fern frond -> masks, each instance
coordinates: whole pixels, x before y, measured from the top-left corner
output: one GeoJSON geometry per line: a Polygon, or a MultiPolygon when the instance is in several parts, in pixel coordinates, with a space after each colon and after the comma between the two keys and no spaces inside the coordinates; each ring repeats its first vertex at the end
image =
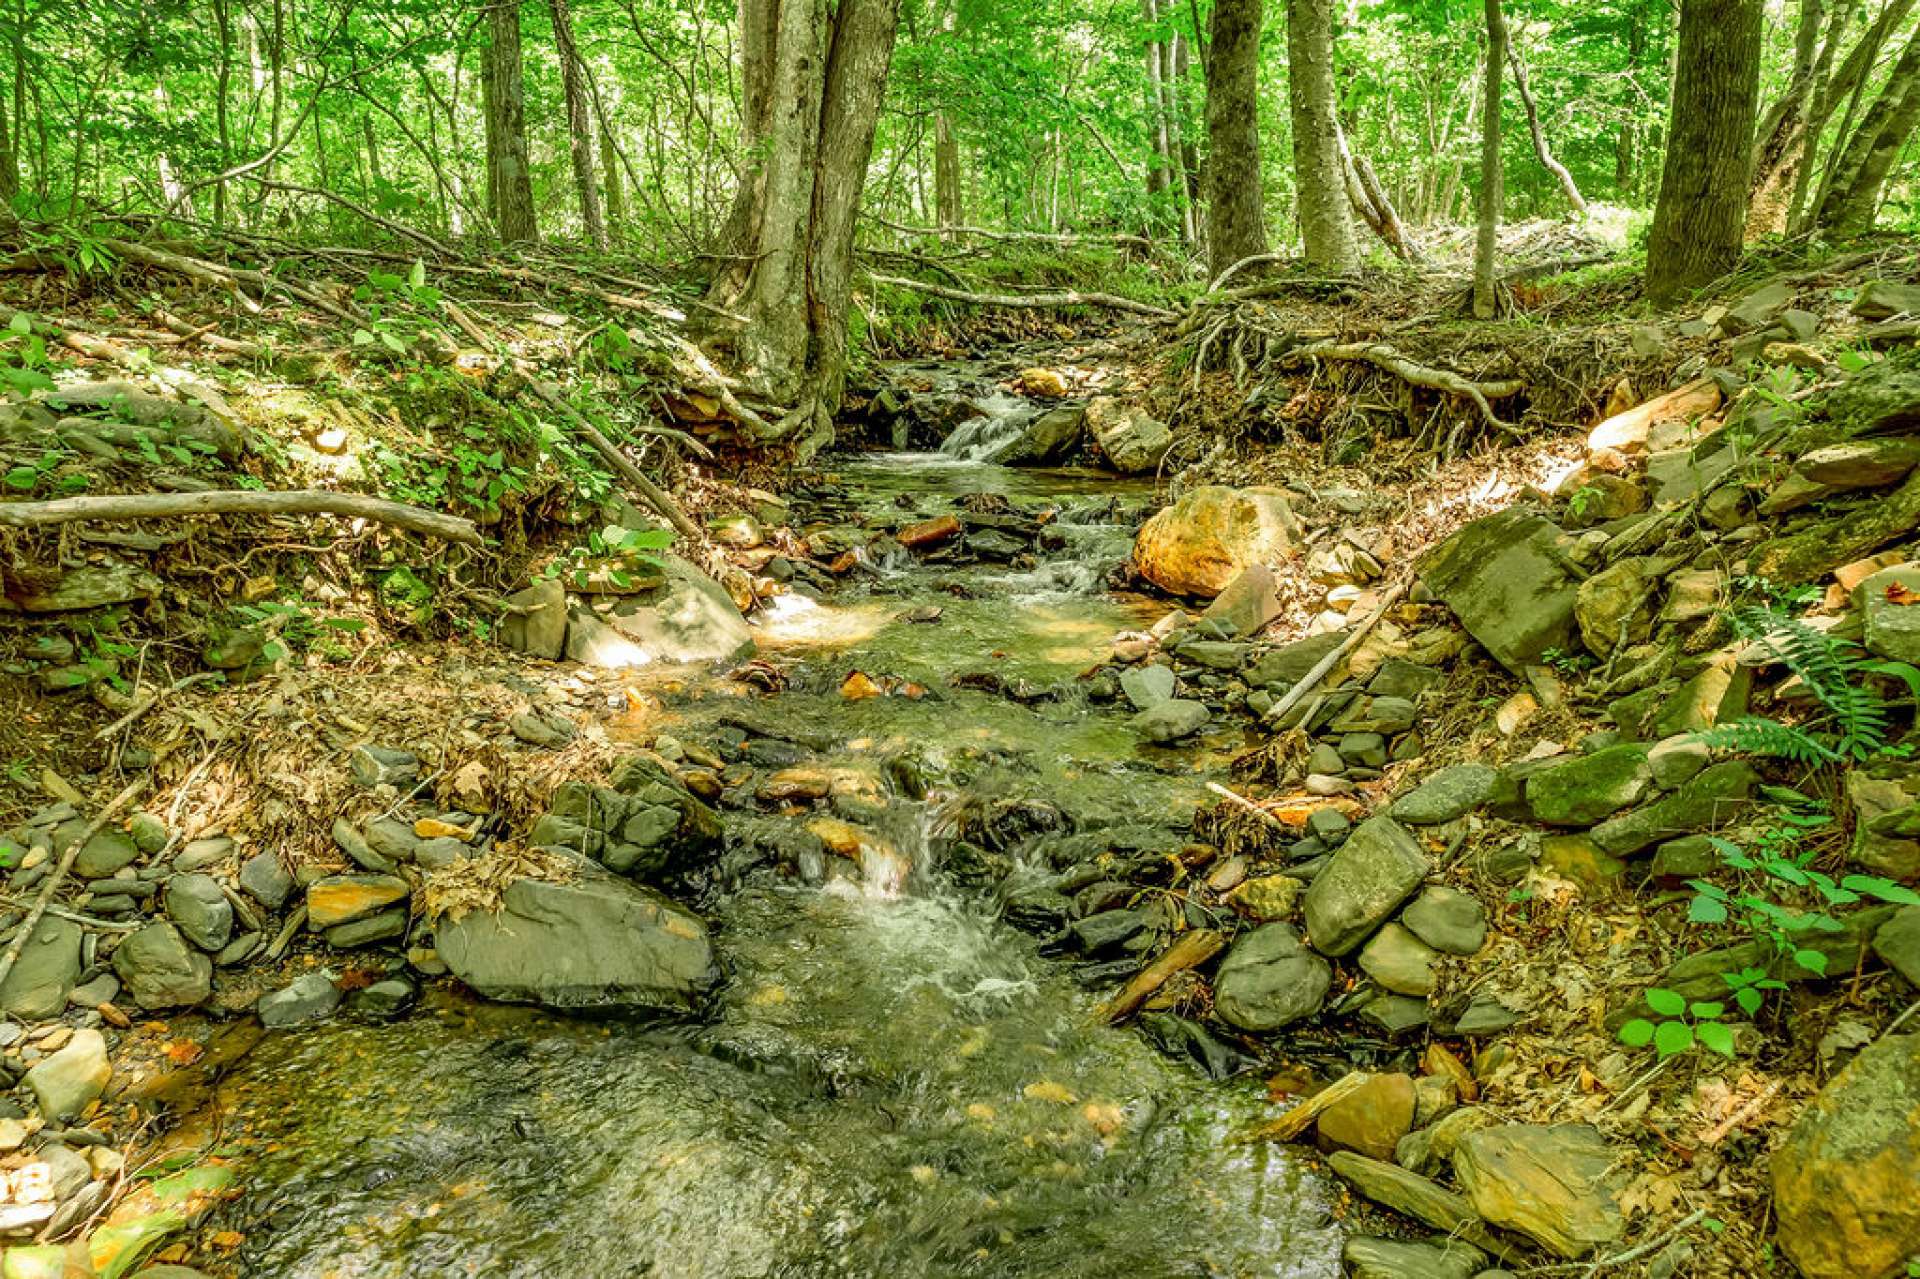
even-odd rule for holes
{"type": "Polygon", "coordinates": [[[1748,754],[1784,758],[1801,764],[1818,765],[1840,762],[1843,756],[1801,728],[1756,716],[1748,716],[1696,733],[1694,739],[1710,747],[1748,754]]]}
{"type": "Polygon", "coordinates": [[[1794,617],[1770,608],[1737,609],[1732,620],[1738,633],[1764,644],[1802,683],[1814,700],[1831,716],[1838,745],[1831,752],[1828,763],[1843,758],[1863,759],[1874,755],[1886,744],[1889,728],[1889,708],[1885,699],[1863,679],[1876,665],[1852,644],[1794,617]]]}

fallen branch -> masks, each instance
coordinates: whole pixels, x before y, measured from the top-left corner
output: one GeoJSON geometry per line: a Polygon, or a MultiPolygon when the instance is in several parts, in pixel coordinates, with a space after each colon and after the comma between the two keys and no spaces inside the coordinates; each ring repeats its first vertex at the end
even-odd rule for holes
{"type": "Polygon", "coordinates": [[[359,317],[307,289],[257,270],[225,266],[199,259],[166,252],[135,242],[116,239],[102,240],[106,248],[125,259],[222,288],[238,289],[240,283],[252,284],[264,298],[277,289],[349,325],[358,325],[359,317]]]}
{"type": "Polygon", "coordinates": [[[52,874],[48,876],[24,922],[4,954],[0,956],[0,984],[4,982],[13,969],[42,916],[47,913],[56,890],[65,879],[83,846],[101,830],[119,808],[133,799],[148,784],[144,777],[132,782],[104,806],[96,816],[65,849],[52,874]]]}
{"type": "Polygon", "coordinates": [[[452,252],[446,246],[424,233],[379,215],[347,197],[329,191],[276,180],[256,179],[257,184],[264,189],[286,191],[320,197],[346,208],[360,217],[401,237],[412,241],[440,257],[452,257],[452,252]]]}
{"type": "Polygon", "coordinates": [[[1080,306],[1102,307],[1164,320],[1176,319],[1174,312],[1131,299],[1101,292],[1069,292],[1023,295],[977,293],[902,277],[867,271],[868,277],[876,283],[905,288],[947,299],[976,305],[1023,309],[1051,309],[1080,306]]]}
{"type": "Polygon", "coordinates": [[[212,331],[212,326],[195,326],[164,309],[156,309],[154,316],[164,327],[188,341],[197,341],[213,349],[253,358],[263,357],[267,350],[259,343],[227,337],[212,331]]]}
{"type": "Polygon", "coordinates": [[[1296,364],[1311,359],[1319,359],[1368,363],[1394,374],[1410,384],[1462,396],[1474,402],[1487,424],[1509,435],[1520,435],[1519,428],[1502,421],[1493,411],[1489,400],[1512,396],[1525,388],[1525,382],[1515,379],[1481,383],[1472,381],[1457,373],[1416,363],[1385,343],[1348,343],[1320,342],[1294,348],[1282,357],[1283,363],[1296,364]]]}
{"type": "Polygon", "coordinates": [[[1322,1113],[1366,1084],[1372,1077],[1368,1072],[1354,1070],[1316,1093],[1274,1120],[1256,1129],[1248,1136],[1249,1140],[1291,1141],[1304,1133],[1322,1113]]]}
{"type": "Polygon", "coordinates": [[[158,689],[138,700],[124,715],[95,734],[94,741],[107,740],[149,712],[168,696],[191,686],[221,678],[224,673],[219,671],[204,671],[185,676],[163,689],[158,689]]]}
{"type": "Polygon", "coordinates": [[[477,547],[484,543],[471,520],[375,497],[322,490],[257,491],[253,490],[218,490],[205,492],[81,496],[43,501],[0,502],[0,526],[31,528],[81,521],[121,522],[149,518],[173,518],[200,515],[304,515],[323,514],[365,519],[435,538],[477,547]]]}
{"type": "Polygon", "coordinates": [[[1064,247],[1088,243],[1117,244],[1151,250],[1151,241],[1137,234],[1123,233],[1087,235],[1020,230],[1001,230],[961,225],[938,227],[916,227],[894,222],[876,215],[869,215],[871,220],[901,234],[945,239],[955,236],[964,236],[999,242],[1025,242],[1044,243],[1064,247]]]}
{"type": "Polygon", "coordinates": [[[589,420],[563,398],[548,384],[523,372],[523,379],[538,398],[567,418],[602,458],[690,543],[697,545],[704,541],[704,535],[674,499],[650,479],[589,420]]]}
{"type": "MultiPolygon", "coordinates": [[[[131,922],[108,920],[49,905],[45,908],[44,914],[102,931],[133,932],[145,926],[146,921],[138,920],[131,922]]],[[[0,904],[12,907],[23,907],[32,905],[29,901],[0,891],[0,904]]]]}
{"type": "Polygon", "coordinates": [[[1406,591],[1406,583],[1394,586],[1369,616],[1350,631],[1341,644],[1321,658],[1265,715],[1267,722],[1278,725],[1287,712],[1314,690],[1327,674],[1384,616],[1406,591]]]}
{"type": "Polygon", "coordinates": [[[1100,1011],[1101,1017],[1111,1024],[1128,1018],[1175,974],[1195,968],[1206,962],[1226,946],[1224,934],[1210,929],[1193,929],[1184,933],[1165,951],[1134,977],[1100,1011]]]}

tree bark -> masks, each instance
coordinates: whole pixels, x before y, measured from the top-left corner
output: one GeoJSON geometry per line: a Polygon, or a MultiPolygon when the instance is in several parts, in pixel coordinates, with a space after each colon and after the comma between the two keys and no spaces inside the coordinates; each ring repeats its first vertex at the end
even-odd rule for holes
{"type": "MultiPolygon", "coordinates": [[[[1525,62],[1518,49],[1508,45],[1508,60],[1513,72],[1516,90],[1521,100],[1536,158],[1557,180],[1575,214],[1585,215],[1589,207],[1570,171],[1553,154],[1542,129],[1536,103],[1531,91],[1525,62]]],[[[1807,0],[1815,4],[1819,0],[1807,0]]]]}
{"type": "Polygon", "coordinates": [[[1858,232],[1871,226],[1882,188],[1890,170],[1920,118],[1920,30],[1912,35],[1884,86],[1844,148],[1815,221],[1818,227],[1839,232],[1858,232]]]}
{"type": "Polygon", "coordinates": [[[936,113],[934,120],[935,220],[941,227],[960,226],[964,221],[961,184],[959,145],[947,114],[943,111],[936,113]]]}
{"type": "Polygon", "coordinates": [[[13,216],[11,204],[19,189],[18,153],[14,137],[9,128],[10,104],[6,99],[0,99],[0,224],[11,223],[13,216]]]}
{"type": "Polygon", "coordinates": [[[606,217],[609,239],[617,238],[626,220],[625,196],[619,169],[619,155],[612,131],[603,124],[599,131],[600,163],[606,195],[606,217]]]}
{"type": "Polygon", "coordinates": [[[709,287],[708,301],[746,321],[715,333],[716,342],[730,348],[740,373],[759,395],[787,409],[762,443],[785,442],[803,459],[832,440],[831,418],[844,388],[855,224],[892,52],[899,0],[841,0],[836,9],[825,0],[740,0],[743,62],[743,121],[751,167],[744,173],[729,221],[730,254],[709,287]]]}
{"type": "Polygon", "coordinates": [[[607,232],[594,171],[594,145],[589,103],[583,80],[583,70],[574,37],[567,0],[548,0],[558,58],[560,62],[569,129],[571,158],[583,229],[586,239],[596,248],[604,251],[608,246],[607,232]]]}
{"type": "Polygon", "coordinates": [[[1287,0],[1289,91],[1298,211],[1306,259],[1311,264],[1338,272],[1351,268],[1357,256],[1339,150],[1332,34],[1332,0],[1287,0]]]}
{"type": "MultiPolygon", "coordinates": [[[[1816,209],[1828,188],[1834,166],[1849,135],[1871,69],[1888,35],[1904,20],[1916,0],[1890,0],[1831,77],[1821,75],[1805,129],[1806,151],[1795,178],[1787,228],[1795,234],[1805,230],[1810,211],[1809,198],[1816,209]],[[1847,108],[1824,165],[1817,165],[1819,142],[1842,98],[1847,99],[1847,108]],[[1821,168],[1821,180],[1817,189],[1813,182],[1815,168],[1821,168]]],[[[1851,3],[1838,10],[1823,60],[1830,64],[1837,45],[1841,17],[1850,13],[1851,3]]]]}
{"type": "Polygon", "coordinates": [[[1217,276],[1236,261],[1268,252],[1261,178],[1261,152],[1258,127],[1258,62],[1263,0],[1215,0],[1211,20],[1210,46],[1206,71],[1207,185],[1209,276],[1217,276]]]}
{"type": "Polygon", "coordinates": [[[1477,201],[1477,227],[1471,311],[1476,318],[1494,318],[1499,308],[1498,283],[1495,266],[1502,197],[1501,137],[1501,86],[1507,50],[1507,35],[1500,0],[1485,0],[1488,49],[1485,71],[1481,167],[1481,178],[1477,201]]]}
{"type": "Polygon", "coordinates": [[[1805,149],[1807,124],[1816,80],[1816,59],[1819,54],[1824,0],[1801,0],[1793,67],[1782,93],[1763,115],[1758,128],[1744,237],[1750,242],[1786,229],[1794,181],[1805,149]]]}
{"type": "Polygon", "coordinates": [[[517,0],[503,0],[487,8],[489,37],[485,67],[489,189],[497,234],[504,242],[530,241],[539,238],[532,193],[525,115],[520,16],[517,0]]]}
{"type": "Polygon", "coordinates": [[[1660,189],[1648,242],[1646,291],[1655,302],[1671,301],[1682,291],[1703,285],[1731,268],[1741,255],[1757,102],[1762,23],[1760,0],[1682,0],[1678,55],[1660,189]]]}

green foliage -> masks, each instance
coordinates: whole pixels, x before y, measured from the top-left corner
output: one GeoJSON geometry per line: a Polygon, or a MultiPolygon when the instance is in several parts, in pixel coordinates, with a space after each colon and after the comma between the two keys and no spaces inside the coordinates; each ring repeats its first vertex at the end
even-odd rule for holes
{"type": "Polygon", "coordinates": [[[1656,987],[1644,992],[1645,1003],[1658,1019],[1634,1018],[1623,1024],[1617,1034],[1621,1042],[1631,1047],[1653,1047],[1661,1060],[1702,1046],[1727,1057],[1735,1055],[1732,1029],[1720,1021],[1725,1012],[1724,1004],[1714,1001],[1689,1001],[1674,991],[1656,987]]]}
{"type": "Polygon", "coordinates": [[[49,364],[44,338],[34,331],[32,317],[24,312],[14,312],[4,333],[0,333],[0,385],[22,395],[38,390],[52,389],[56,384],[46,371],[49,364]]]}
{"type": "Polygon", "coordinates": [[[374,349],[393,357],[404,358],[415,354],[426,336],[444,331],[437,314],[442,292],[426,283],[426,264],[417,258],[406,277],[376,269],[368,273],[367,281],[356,289],[353,296],[367,315],[367,326],[354,329],[351,340],[356,349],[374,349]]]}
{"type": "Polygon", "coordinates": [[[631,529],[618,525],[608,525],[590,533],[585,543],[572,546],[563,558],[549,563],[545,569],[545,576],[564,574],[576,586],[585,588],[596,572],[604,573],[608,582],[618,590],[627,590],[634,586],[636,573],[657,572],[666,566],[659,553],[674,542],[674,533],[667,529],[631,529]]]}

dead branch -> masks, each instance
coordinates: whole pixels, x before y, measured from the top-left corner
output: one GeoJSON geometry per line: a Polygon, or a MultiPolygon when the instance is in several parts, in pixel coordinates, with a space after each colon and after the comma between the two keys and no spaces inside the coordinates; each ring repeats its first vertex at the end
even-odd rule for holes
{"type": "Polygon", "coordinates": [[[964,236],[998,242],[1023,242],[1044,243],[1064,247],[1090,243],[1124,245],[1151,251],[1152,242],[1142,236],[1126,233],[1094,235],[1017,230],[1000,230],[969,226],[915,227],[890,221],[877,215],[869,215],[872,221],[904,235],[946,239],[956,236],[964,236]]]}
{"type": "Polygon", "coordinates": [[[264,189],[287,191],[319,197],[342,206],[360,217],[401,237],[412,241],[440,257],[454,256],[447,247],[424,233],[375,213],[349,198],[333,192],[276,180],[256,179],[257,184],[264,189]]]}
{"type": "Polygon", "coordinates": [[[478,547],[484,543],[470,520],[370,496],[321,490],[217,490],[204,492],[149,494],[89,495],[41,501],[0,502],[0,526],[34,528],[85,520],[115,522],[152,518],[174,518],[201,515],[301,515],[325,514],[370,520],[442,540],[478,547]]]}
{"type": "Polygon", "coordinates": [[[226,266],[153,248],[136,242],[117,239],[106,239],[101,242],[112,252],[128,260],[214,286],[237,291],[240,284],[251,284],[265,298],[277,289],[347,324],[359,324],[358,317],[308,289],[252,269],[226,266]]]}
{"type": "Polygon", "coordinates": [[[41,918],[48,910],[56,890],[65,879],[83,846],[103,827],[119,808],[134,798],[148,783],[142,778],[132,782],[107,803],[90,823],[72,840],[64,851],[52,874],[48,876],[24,922],[4,954],[0,956],[0,983],[4,981],[13,969],[41,918]]]}
{"type": "Polygon", "coordinates": [[[1524,389],[1525,383],[1514,378],[1493,382],[1474,382],[1457,373],[1416,363],[1386,344],[1318,342],[1294,348],[1282,356],[1283,363],[1291,365],[1313,359],[1364,362],[1394,374],[1410,384],[1466,397],[1474,403],[1487,424],[1509,435],[1520,435],[1519,428],[1503,421],[1494,413],[1489,400],[1512,396],[1524,389]]]}
{"type": "Polygon", "coordinates": [[[1043,294],[1017,295],[976,293],[916,280],[868,271],[868,277],[877,283],[910,289],[934,296],[976,305],[1031,309],[1049,309],[1079,306],[1101,307],[1166,320],[1177,318],[1173,312],[1131,299],[1100,292],[1066,292],[1043,294]]]}
{"type": "Polygon", "coordinates": [[[1131,979],[1126,986],[1101,1008],[1099,1015],[1108,1022],[1117,1023],[1132,1015],[1163,985],[1177,973],[1195,968],[1205,963],[1226,946],[1226,938],[1218,931],[1203,928],[1186,931],[1165,951],[1131,979]]]}

